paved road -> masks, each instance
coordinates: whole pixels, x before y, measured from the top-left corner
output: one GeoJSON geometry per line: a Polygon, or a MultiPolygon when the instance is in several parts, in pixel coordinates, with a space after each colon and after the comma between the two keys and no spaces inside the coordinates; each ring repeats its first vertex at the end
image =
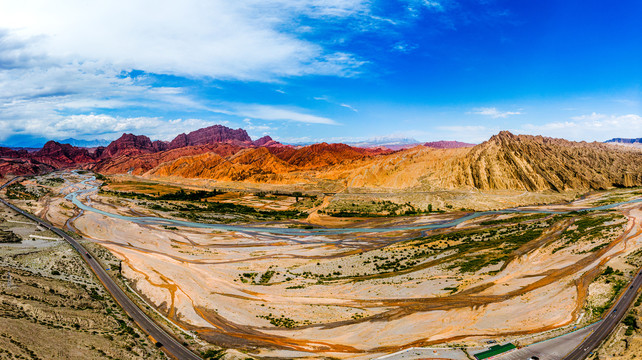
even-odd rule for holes
{"type": "MultiPolygon", "coordinates": [[[[71,244],[80,254],[113,297],[130,317],[135,321],[140,328],[162,345],[167,352],[176,359],[183,360],[199,360],[200,358],[182,345],[175,339],[157,325],[137,306],[133,302],[111,278],[98,262],[98,261],[91,257],[84,247],[63,231],[55,227],[49,223],[33,215],[28,213],[0,198],[0,202],[17,212],[47,228],[61,237],[71,244]]],[[[14,179],[0,186],[0,190],[17,179],[14,179]]]]}
{"type": "Polygon", "coordinates": [[[603,320],[595,331],[590,335],[573,351],[565,357],[565,360],[583,360],[606,339],[627,312],[629,307],[636,297],[638,289],[642,286],[642,270],[636,274],[634,279],[607,316],[603,320]]]}
{"type": "Polygon", "coordinates": [[[522,348],[514,350],[504,354],[494,357],[493,360],[524,360],[535,356],[543,360],[562,360],[571,351],[584,341],[592,332],[600,326],[599,322],[580,329],[557,337],[532,344],[522,348]]]}

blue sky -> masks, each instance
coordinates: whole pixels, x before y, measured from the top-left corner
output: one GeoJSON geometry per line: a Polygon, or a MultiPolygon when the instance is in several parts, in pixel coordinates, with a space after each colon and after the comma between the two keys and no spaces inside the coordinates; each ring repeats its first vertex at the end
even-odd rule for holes
{"type": "Polygon", "coordinates": [[[642,6],[640,1],[514,1],[400,0],[396,1],[334,0],[156,1],[22,1],[0,1],[0,144],[29,146],[45,139],[114,139],[126,131],[166,140],[180,133],[215,124],[244,128],[255,138],[268,134],[281,141],[293,143],[321,141],[352,142],[378,137],[411,137],[421,141],[450,140],[480,142],[501,130],[590,141],[621,137],[642,137],[642,27],[639,22],[642,6]]]}

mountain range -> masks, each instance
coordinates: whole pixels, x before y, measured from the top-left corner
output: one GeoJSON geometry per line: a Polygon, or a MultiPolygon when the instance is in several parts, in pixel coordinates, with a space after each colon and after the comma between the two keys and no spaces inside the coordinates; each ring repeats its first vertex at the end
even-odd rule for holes
{"type": "Polygon", "coordinates": [[[39,173],[61,168],[82,167],[106,174],[128,174],[150,178],[163,179],[197,178],[224,181],[277,184],[307,184],[311,186],[329,181],[347,188],[368,188],[450,190],[455,189],[542,191],[584,191],[624,186],[642,186],[642,150],[601,143],[576,142],[539,136],[517,135],[504,131],[477,145],[450,141],[431,142],[396,151],[383,147],[357,147],[344,144],[322,143],[296,147],[279,143],[267,136],[253,141],[244,129],[231,129],[221,125],[215,125],[185,134],[180,134],[170,142],[154,141],[143,135],[125,134],[108,145],[89,149],[51,141],[35,152],[0,148],[0,174],[26,174],[39,173]]]}
{"type": "Polygon", "coordinates": [[[615,138],[605,141],[607,143],[612,143],[631,144],[642,144],[642,138],[615,138]]]}
{"type": "Polygon", "coordinates": [[[363,141],[346,143],[349,145],[355,147],[372,148],[377,148],[377,147],[390,149],[391,150],[398,150],[410,148],[421,145],[422,143],[413,138],[389,137],[381,137],[379,138],[375,138],[363,141]]]}

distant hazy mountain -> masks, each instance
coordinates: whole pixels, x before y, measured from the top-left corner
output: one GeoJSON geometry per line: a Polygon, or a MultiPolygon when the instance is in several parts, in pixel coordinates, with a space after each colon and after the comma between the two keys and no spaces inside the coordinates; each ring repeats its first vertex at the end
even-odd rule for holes
{"type": "Polygon", "coordinates": [[[432,142],[428,142],[422,145],[433,148],[441,149],[460,148],[471,147],[475,146],[475,144],[456,141],[446,141],[442,140],[440,141],[432,142]]]}
{"type": "Polygon", "coordinates": [[[642,138],[615,138],[605,141],[607,143],[611,143],[630,144],[642,144],[642,138]]]}
{"type": "Polygon", "coordinates": [[[605,143],[613,145],[626,147],[631,148],[642,149],[642,138],[613,138],[613,139],[605,141],[605,143]]]}
{"type": "Polygon", "coordinates": [[[411,138],[393,137],[381,137],[379,138],[374,138],[359,142],[347,143],[349,145],[356,147],[368,148],[383,147],[393,150],[398,150],[407,148],[411,148],[415,146],[422,144],[415,139],[411,138]]]}
{"type": "Polygon", "coordinates": [[[70,138],[58,141],[59,143],[64,144],[68,144],[77,147],[84,147],[88,148],[91,147],[106,146],[110,144],[110,141],[106,140],[100,140],[96,139],[92,140],[83,140],[71,138],[70,138]]]}

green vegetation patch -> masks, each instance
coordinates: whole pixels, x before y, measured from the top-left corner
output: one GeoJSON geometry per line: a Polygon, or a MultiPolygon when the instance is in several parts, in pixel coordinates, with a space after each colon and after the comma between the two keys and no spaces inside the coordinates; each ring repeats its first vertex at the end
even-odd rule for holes
{"type": "Polygon", "coordinates": [[[50,193],[45,189],[39,187],[33,188],[26,188],[23,184],[19,183],[13,183],[6,188],[6,195],[9,199],[30,200],[37,200],[50,193]]]}
{"type": "Polygon", "coordinates": [[[627,328],[625,332],[625,336],[629,336],[633,334],[639,327],[637,323],[636,317],[633,314],[629,314],[624,318],[623,323],[627,328]]]}
{"type": "MultiPolygon", "coordinates": [[[[294,328],[298,326],[302,325],[302,324],[294,320],[283,315],[279,317],[274,316],[271,313],[267,315],[258,315],[257,317],[265,319],[269,321],[273,325],[277,327],[290,328],[294,328]]],[[[309,321],[304,321],[303,325],[310,323],[309,321]]]]}
{"type": "Polygon", "coordinates": [[[612,267],[608,266],[606,268],[596,279],[597,280],[604,279],[605,284],[612,284],[612,288],[610,296],[608,301],[604,305],[592,307],[592,315],[593,315],[599,318],[611,307],[619,295],[622,290],[626,288],[627,285],[627,281],[622,271],[620,270],[614,270],[612,267]]]}
{"type": "Polygon", "coordinates": [[[111,195],[120,197],[137,199],[142,200],[157,200],[180,201],[199,201],[225,193],[217,190],[209,191],[202,190],[188,191],[181,189],[177,191],[163,194],[158,193],[153,195],[137,192],[127,191],[101,190],[101,194],[111,195]]]}
{"type": "Polygon", "coordinates": [[[225,351],[224,349],[220,349],[216,350],[211,349],[202,353],[202,355],[203,359],[210,360],[215,360],[222,359],[225,355],[225,351]]]}
{"type": "Polygon", "coordinates": [[[433,206],[430,204],[424,209],[417,208],[409,202],[401,204],[386,200],[378,201],[373,200],[369,202],[362,201],[358,202],[340,201],[334,202],[324,210],[318,212],[335,217],[379,217],[406,216],[427,214],[433,212],[433,206]]]}
{"type": "MultiPolygon", "coordinates": [[[[611,213],[597,213],[597,214],[585,212],[579,213],[572,213],[572,215],[577,217],[571,226],[562,233],[561,238],[562,244],[553,250],[554,253],[580,241],[595,242],[600,242],[607,238],[615,231],[622,226],[622,221],[626,219],[623,215],[611,213]]],[[[597,251],[607,246],[609,243],[601,243],[586,251],[580,253],[584,253],[597,251]]]]}
{"type": "Polygon", "coordinates": [[[41,185],[54,187],[62,184],[66,181],[65,180],[59,177],[54,177],[56,178],[46,178],[38,180],[37,183],[41,185]]]}
{"type": "Polygon", "coordinates": [[[275,273],[275,271],[269,270],[264,273],[261,276],[259,280],[259,284],[265,285],[263,284],[268,284],[271,279],[275,273]]]}
{"type": "Polygon", "coordinates": [[[515,345],[511,343],[506,343],[508,344],[500,345],[495,345],[489,348],[489,350],[475,354],[474,353],[474,357],[478,360],[482,360],[485,359],[501,354],[510,350],[516,349],[515,345]]]}
{"type": "Polygon", "coordinates": [[[7,231],[0,229],[0,243],[18,243],[22,241],[22,239],[16,235],[11,231],[7,231]]]}
{"type": "Polygon", "coordinates": [[[508,218],[483,221],[479,224],[485,226],[492,225],[497,225],[514,223],[518,223],[531,220],[541,219],[550,215],[543,213],[537,213],[539,214],[534,214],[521,216],[517,216],[508,218]]]}
{"type": "Polygon", "coordinates": [[[177,217],[199,222],[229,223],[238,220],[278,220],[295,219],[307,217],[307,213],[296,210],[269,210],[257,209],[249,206],[232,203],[201,201],[221,193],[217,191],[198,191],[186,192],[182,189],[177,192],[160,195],[151,195],[133,192],[101,190],[100,194],[142,200],[140,204],[154,210],[167,212],[177,217]]]}

